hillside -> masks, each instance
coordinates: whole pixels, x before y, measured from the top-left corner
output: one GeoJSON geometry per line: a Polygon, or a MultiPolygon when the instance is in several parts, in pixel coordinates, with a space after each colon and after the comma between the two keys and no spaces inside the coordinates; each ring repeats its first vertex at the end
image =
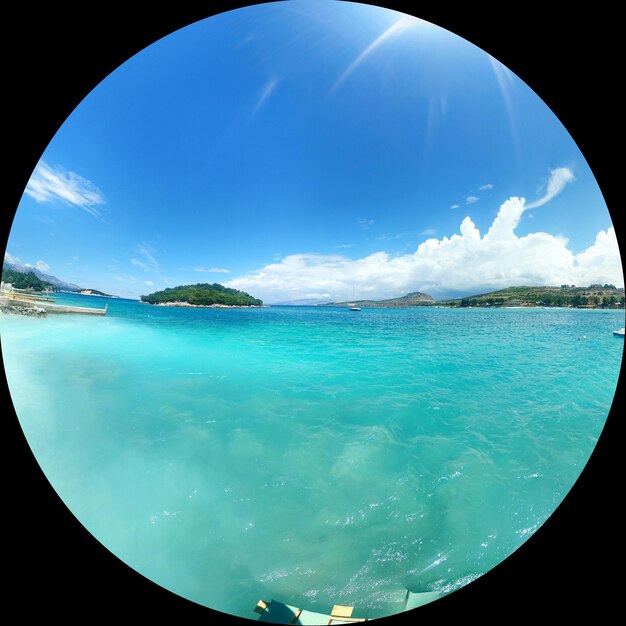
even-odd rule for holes
{"type": "Polygon", "coordinates": [[[517,286],[482,294],[455,299],[438,301],[437,304],[441,306],[463,307],[512,306],[535,306],[591,308],[615,308],[624,307],[624,289],[610,285],[593,284],[587,287],[577,287],[570,285],[540,287],[536,286],[517,286]]]}
{"type": "MultiPolygon", "coordinates": [[[[11,263],[5,260],[3,263],[2,275],[5,282],[13,282],[4,278],[6,272],[10,270],[19,274],[31,274],[43,283],[50,285],[52,289],[76,292],[80,292],[83,288],[77,285],[63,281],[54,276],[46,274],[33,267],[11,263]]],[[[18,288],[22,288],[13,283],[18,288]]]]}
{"type": "Polygon", "coordinates": [[[92,295],[98,295],[106,297],[117,297],[95,289],[86,289],[77,285],[62,280],[54,276],[46,274],[35,268],[30,266],[11,263],[5,260],[3,263],[2,274],[2,281],[12,284],[17,289],[31,289],[34,291],[66,291],[74,293],[84,293],[92,295]]]}
{"type": "Polygon", "coordinates": [[[19,272],[4,266],[2,273],[2,281],[5,283],[10,283],[17,289],[40,291],[53,290],[54,286],[50,283],[42,280],[36,276],[34,272],[19,272]]]}
{"type": "Polygon", "coordinates": [[[377,301],[373,300],[361,300],[346,302],[337,302],[327,303],[320,306],[351,306],[355,305],[361,308],[403,308],[419,306],[427,306],[435,304],[434,299],[430,295],[419,292],[413,292],[401,297],[377,301]]]}
{"type": "Polygon", "coordinates": [[[254,306],[262,306],[262,301],[243,292],[215,283],[213,284],[205,284],[183,285],[155,292],[141,297],[141,301],[157,305],[198,306],[202,307],[213,306],[245,307],[254,306]]]}

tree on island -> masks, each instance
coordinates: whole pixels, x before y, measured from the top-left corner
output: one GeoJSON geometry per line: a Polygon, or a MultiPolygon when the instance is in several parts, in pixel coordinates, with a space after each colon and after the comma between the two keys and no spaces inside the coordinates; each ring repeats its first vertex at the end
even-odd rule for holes
{"type": "Polygon", "coordinates": [[[174,303],[179,302],[199,306],[221,305],[228,306],[262,306],[262,301],[249,295],[245,292],[223,286],[217,283],[211,284],[202,283],[191,285],[183,285],[141,296],[141,300],[153,304],[174,303]]]}

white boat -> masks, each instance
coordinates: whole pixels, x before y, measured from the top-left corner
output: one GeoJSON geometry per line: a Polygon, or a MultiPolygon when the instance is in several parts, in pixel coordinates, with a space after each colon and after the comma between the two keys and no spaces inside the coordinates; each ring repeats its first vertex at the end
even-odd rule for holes
{"type": "Polygon", "coordinates": [[[625,329],[623,326],[623,328],[613,331],[613,334],[617,336],[624,337],[625,335],[625,329]]]}
{"type": "MultiPolygon", "coordinates": [[[[349,310],[352,311],[361,311],[361,308],[360,308],[354,304],[351,304],[351,306],[349,306],[349,310]]],[[[353,286],[353,301],[355,297],[354,294],[354,284],[353,286]]]]}

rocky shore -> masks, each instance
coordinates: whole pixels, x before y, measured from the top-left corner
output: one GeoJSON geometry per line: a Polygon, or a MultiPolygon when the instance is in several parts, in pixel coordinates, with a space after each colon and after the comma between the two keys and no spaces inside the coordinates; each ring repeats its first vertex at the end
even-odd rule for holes
{"type": "Polygon", "coordinates": [[[46,310],[40,307],[23,304],[18,304],[1,298],[0,303],[0,313],[36,317],[46,317],[47,313],[46,310]]]}

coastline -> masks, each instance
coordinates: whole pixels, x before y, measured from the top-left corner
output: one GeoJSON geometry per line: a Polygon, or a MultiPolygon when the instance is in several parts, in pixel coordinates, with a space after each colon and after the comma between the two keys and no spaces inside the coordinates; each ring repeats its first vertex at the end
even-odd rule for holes
{"type": "Polygon", "coordinates": [[[196,308],[218,308],[222,309],[239,308],[269,308],[269,305],[229,305],[221,304],[201,305],[193,304],[186,302],[173,302],[151,303],[144,301],[140,301],[155,306],[177,307],[196,308]]]}

